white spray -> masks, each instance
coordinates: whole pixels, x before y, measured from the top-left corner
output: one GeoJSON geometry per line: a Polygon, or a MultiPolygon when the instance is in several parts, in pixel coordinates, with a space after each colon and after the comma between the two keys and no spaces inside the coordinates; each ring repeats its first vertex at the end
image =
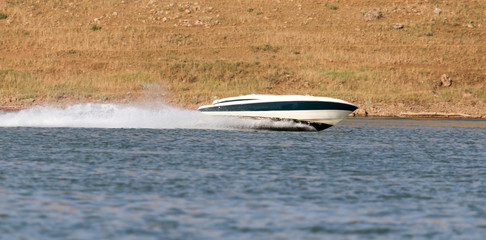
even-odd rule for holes
{"type": "MultiPolygon", "coordinates": [[[[142,128],[165,129],[266,129],[270,128],[275,129],[283,129],[295,127],[306,128],[306,125],[290,122],[279,122],[262,119],[249,119],[230,117],[221,117],[207,116],[193,110],[186,110],[173,107],[161,103],[154,106],[147,106],[116,104],[105,104],[89,103],[69,106],[64,108],[45,106],[38,106],[28,109],[15,112],[0,112],[0,127],[61,127],[84,128],[142,128]]],[[[310,131],[313,128],[308,127],[310,131]]]]}

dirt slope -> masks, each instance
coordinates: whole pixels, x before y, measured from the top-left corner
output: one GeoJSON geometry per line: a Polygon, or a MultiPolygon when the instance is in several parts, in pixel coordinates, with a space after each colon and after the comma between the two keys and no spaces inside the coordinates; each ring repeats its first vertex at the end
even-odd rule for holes
{"type": "Polygon", "coordinates": [[[357,104],[370,115],[398,115],[409,112],[446,113],[458,113],[478,117],[486,115],[486,1],[440,1],[436,0],[394,1],[364,1],[260,0],[179,2],[150,0],[144,1],[43,1],[20,1],[8,0],[0,2],[0,106],[29,106],[42,103],[59,104],[93,101],[131,102],[142,100],[164,100],[182,107],[191,108],[208,103],[216,98],[253,93],[294,94],[307,94],[340,98],[357,104]],[[441,84],[441,77],[452,80],[452,85],[441,84]]]}

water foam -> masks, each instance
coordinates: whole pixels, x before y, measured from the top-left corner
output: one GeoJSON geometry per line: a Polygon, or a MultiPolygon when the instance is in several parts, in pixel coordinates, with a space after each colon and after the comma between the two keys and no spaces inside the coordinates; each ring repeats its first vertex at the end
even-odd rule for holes
{"type": "Polygon", "coordinates": [[[38,106],[28,109],[15,112],[8,112],[0,113],[0,127],[60,127],[83,128],[141,128],[164,129],[272,129],[276,130],[283,129],[296,128],[312,130],[312,128],[305,125],[287,121],[279,122],[266,119],[249,119],[230,117],[217,117],[204,115],[196,111],[176,108],[162,103],[148,106],[117,104],[106,104],[88,103],[74,105],[63,108],[48,106],[38,106]]]}

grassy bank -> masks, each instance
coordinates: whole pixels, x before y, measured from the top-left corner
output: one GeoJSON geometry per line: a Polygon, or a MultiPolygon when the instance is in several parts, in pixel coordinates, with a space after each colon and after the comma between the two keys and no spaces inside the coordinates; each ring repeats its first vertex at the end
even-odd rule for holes
{"type": "Polygon", "coordinates": [[[479,1],[292,1],[200,1],[196,2],[148,1],[53,1],[39,3],[7,0],[0,4],[0,105],[28,106],[41,103],[64,104],[76,102],[99,101],[130,102],[145,99],[162,100],[190,109],[218,98],[253,93],[292,94],[306,94],[341,98],[357,104],[371,114],[384,115],[402,112],[455,112],[481,116],[486,114],[486,3],[479,1]],[[450,87],[440,86],[440,77],[446,73],[453,82],[450,87]]]}

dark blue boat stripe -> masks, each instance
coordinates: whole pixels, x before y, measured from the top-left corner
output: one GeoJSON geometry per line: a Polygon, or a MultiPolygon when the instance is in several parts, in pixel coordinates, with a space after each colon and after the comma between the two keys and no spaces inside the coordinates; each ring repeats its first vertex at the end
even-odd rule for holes
{"type": "Polygon", "coordinates": [[[344,110],[353,111],[357,109],[357,106],[341,103],[332,102],[312,101],[288,101],[286,102],[270,102],[258,103],[244,104],[221,106],[217,106],[201,109],[198,111],[281,111],[304,110],[344,110]]]}

